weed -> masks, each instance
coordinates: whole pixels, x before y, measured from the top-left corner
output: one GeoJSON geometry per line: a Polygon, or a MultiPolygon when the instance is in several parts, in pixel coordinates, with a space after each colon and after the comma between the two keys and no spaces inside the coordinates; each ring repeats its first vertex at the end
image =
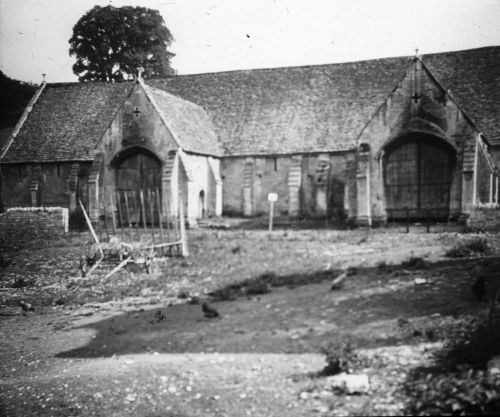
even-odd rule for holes
{"type": "Polygon", "coordinates": [[[17,276],[12,284],[12,288],[16,288],[19,289],[28,287],[33,285],[33,282],[30,280],[25,279],[22,277],[17,276]]]}
{"type": "Polygon", "coordinates": [[[431,372],[420,376],[415,380],[405,383],[405,390],[410,400],[408,410],[410,415],[497,415],[500,411],[500,390],[498,378],[490,377],[483,371],[479,371],[463,369],[457,372],[441,374],[431,372]]]}
{"type": "Polygon", "coordinates": [[[346,273],[347,271],[347,276],[352,276],[357,275],[358,271],[356,267],[348,267],[346,273]]]}
{"type": "Polygon", "coordinates": [[[270,292],[269,285],[267,282],[260,280],[252,280],[254,281],[249,281],[248,285],[245,287],[247,291],[245,291],[247,295],[256,295],[265,294],[270,292]]]}
{"type": "Polygon", "coordinates": [[[450,249],[446,252],[445,256],[453,258],[460,258],[474,256],[483,255],[487,255],[492,252],[492,248],[487,239],[478,237],[465,242],[461,242],[450,249]]]}
{"type": "Polygon", "coordinates": [[[354,343],[349,339],[345,339],[338,342],[333,342],[322,349],[322,353],[326,355],[326,365],[320,373],[323,376],[335,375],[344,372],[351,372],[355,369],[359,362],[358,357],[354,343]]]}
{"type": "Polygon", "coordinates": [[[227,287],[225,287],[217,290],[209,294],[220,301],[234,301],[236,298],[236,293],[239,289],[236,289],[231,286],[227,287]]]}
{"type": "Polygon", "coordinates": [[[403,261],[401,265],[406,268],[417,269],[424,269],[428,266],[427,265],[425,261],[422,257],[412,256],[408,259],[409,260],[403,261]]]}

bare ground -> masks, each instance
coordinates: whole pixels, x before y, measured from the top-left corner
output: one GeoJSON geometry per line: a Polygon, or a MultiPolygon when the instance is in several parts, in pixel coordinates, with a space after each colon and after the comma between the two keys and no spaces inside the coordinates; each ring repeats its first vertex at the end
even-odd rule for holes
{"type": "Polygon", "coordinates": [[[63,240],[4,254],[7,266],[0,270],[0,314],[0,411],[9,416],[239,416],[380,415],[409,413],[409,399],[403,388],[412,370],[433,365],[434,355],[487,310],[487,303],[475,300],[469,288],[479,273],[486,275],[489,295],[499,287],[499,235],[483,235],[495,248],[490,257],[450,260],[443,256],[447,249],[476,235],[414,228],[411,234],[395,228],[370,231],[292,230],[269,233],[259,230],[223,230],[201,229],[189,231],[191,257],[184,259],[174,257],[159,265],[154,274],[124,271],[106,280],[102,279],[113,266],[108,264],[87,280],[78,276],[78,259],[89,236],[76,233],[63,240]],[[321,348],[349,336],[357,346],[364,366],[354,371],[368,374],[371,388],[367,394],[351,396],[331,391],[327,379],[319,374],[326,362],[321,348]],[[207,301],[220,312],[221,319],[204,319],[200,305],[187,303],[191,295],[207,301]],[[330,280],[349,267],[355,267],[341,291],[330,291],[330,280]],[[272,276],[268,293],[257,294],[263,276],[272,276]],[[34,312],[23,312],[18,305],[19,299],[34,304],[34,312]],[[164,312],[163,320],[154,320],[157,311],[164,312]],[[425,262],[407,262],[422,256],[425,262]],[[218,299],[207,295],[217,290],[218,299]]]}

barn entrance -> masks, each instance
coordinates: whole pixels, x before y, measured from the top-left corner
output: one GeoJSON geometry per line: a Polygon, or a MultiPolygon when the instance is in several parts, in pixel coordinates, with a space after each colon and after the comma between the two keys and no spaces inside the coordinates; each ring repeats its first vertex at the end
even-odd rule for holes
{"type": "Polygon", "coordinates": [[[450,193],[454,155],[449,145],[439,139],[429,135],[412,135],[397,141],[386,150],[386,155],[384,159],[384,184],[388,219],[393,221],[409,219],[416,220],[430,219],[435,220],[443,220],[448,218],[450,210],[450,193]]]}
{"type": "MultiPolygon", "coordinates": [[[[152,153],[142,149],[136,150],[127,152],[125,155],[120,155],[120,159],[116,164],[116,189],[122,201],[120,201],[123,207],[129,206],[130,218],[130,223],[137,223],[142,220],[142,216],[140,200],[140,192],[143,191],[143,197],[154,191],[161,193],[161,171],[162,165],[160,160],[152,153]]],[[[147,210],[145,215],[148,222],[151,222],[150,215],[147,210]]]]}

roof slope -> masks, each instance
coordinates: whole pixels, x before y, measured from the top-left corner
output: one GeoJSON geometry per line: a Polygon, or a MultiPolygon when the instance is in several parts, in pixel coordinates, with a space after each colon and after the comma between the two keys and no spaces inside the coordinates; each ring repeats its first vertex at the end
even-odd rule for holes
{"type": "Polygon", "coordinates": [[[500,145],[500,46],[496,46],[453,52],[424,55],[422,59],[424,63],[443,86],[450,91],[462,108],[486,137],[489,143],[493,145],[500,145]]]}
{"type": "Polygon", "coordinates": [[[227,155],[275,154],[309,152],[340,151],[354,148],[358,133],[383,100],[402,79],[411,61],[406,57],[339,64],[240,71],[176,76],[169,78],[149,81],[150,84],[196,103],[205,108],[212,118],[216,131],[227,155]]]}
{"type": "Polygon", "coordinates": [[[201,107],[193,103],[180,98],[159,89],[143,84],[148,95],[153,98],[158,107],[161,116],[184,150],[190,152],[208,155],[221,156],[223,152],[222,148],[215,133],[211,120],[205,110],[201,107]]]}
{"type": "MultiPolygon", "coordinates": [[[[358,134],[378,107],[404,77],[413,57],[408,56],[337,64],[186,75],[151,81],[152,85],[166,90],[202,106],[209,112],[227,155],[244,155],[273,153],[318,152],[353,149],[358,134]]],[[[500,47],[487,47],[462,51],[423,55],[422,60],[445,88],[449,89],[462,107],[491,142],[500,144],[500,47]]]]}
{"type": "Polygon", "coordinates": [[[6,128],[0,129],[0,155],[1,155],[5,146],[7,146],[10,136],[12,133],[14,129],[15,128],[8,127],[10,128],[6,128]]]}
{"type": "Polygon", "coordinates": [[[119,108],[125,100],[133,87],[134,83],[119,83],[89,82],[86,83],[47,84],[15,139],[7,151],[1,162],[20,162],[24,161],[43,162],[62,160],[92,160],[94,148],[112,121],[119,108]]]}

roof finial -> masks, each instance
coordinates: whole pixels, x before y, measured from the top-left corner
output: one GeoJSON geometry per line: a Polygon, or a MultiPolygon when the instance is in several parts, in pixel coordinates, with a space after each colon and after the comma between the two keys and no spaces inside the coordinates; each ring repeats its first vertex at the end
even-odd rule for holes
{"type": "Polygon", "coordinates": [[[419,48],[417,46],[415,49],[415,56],[418,57],[419,48]]]}
{"type": "Polygon", "coordinates": [[[42,83],[45,83],[46,81],[46,76],[47,74],[46,73],[42,73],[42,78],[43,76],[42,83]]]}

